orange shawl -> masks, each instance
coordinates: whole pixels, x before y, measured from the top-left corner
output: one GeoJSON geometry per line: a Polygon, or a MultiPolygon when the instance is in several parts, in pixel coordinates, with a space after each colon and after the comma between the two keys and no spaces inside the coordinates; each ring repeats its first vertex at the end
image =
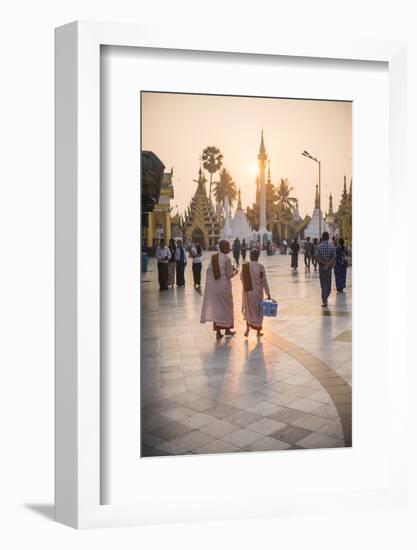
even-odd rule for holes
{"type": "Polygon", "coordinates": [[[219,253],[214,253],[211,258],[211,262],[213,273],[214,279],[216,280],[220,279],[221,275],[220,269],[219,258],[219,253]]]}
{"type": "Polygon", "coordinates": [[[250,263],[245,261],[242,265],[242,277],[243,287],[244,291],[249,291],[253,290],[253,286],[252,281],[250,270],[250,263]]]}

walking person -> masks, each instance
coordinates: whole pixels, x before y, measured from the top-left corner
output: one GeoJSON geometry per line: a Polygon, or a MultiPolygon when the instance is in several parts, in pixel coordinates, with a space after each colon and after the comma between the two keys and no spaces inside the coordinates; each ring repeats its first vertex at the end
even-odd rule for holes
{"type": "Polygon", "coordinates": [[[245,261],[246,259],[246,255],[248,247],[246,242],[244,237],[242,240],[241,246],[241,250],[242,260],[245,261]]]}
{"type": "Polygon", "coordinates": [[[168,290],[168,263],[171,257],[170,249],[165,245],[165,240],[160,238],[160,243],[156,250],[156,254],[158,271],[159,290],[164,291],[168,290]]]}
{"type": "Polygon", "coordinates": [[[176,249],[175,253],[176,273],[177,287],[185,287],[185,278],[184,274],[187,263],[185,252],[182,241],[178,240],[176,249]]]}
{"type": "Polygon", "coordinates": [[[299,242],[298,244],[298,239],[297,237],[293,239],[293,241],[290,246],[291,252],[291,268],[295,271],[297,271],[298,267],[298,258],[300,247],[299,242]]]}
{"type": "Polygon", "coordinates": [[[242,284],[242,312],[243,316],[246,321],[246,326],[245,337],[248,337],[251,328],[257,331],[257,337],[262,336],[263,313],[261,303],[264,298],[264,291],[268,299],[270,299],[270,291],[264,266],[258,262],[260,254],[258,250],[254,249],[250,253],[250,262],[246,262],[242,264],[241,278],[242,284]]]}
{"type": "Polygon", "coordinates": [[[288,245],[287,241],[284,239],[282,242],[282,243],[284,250],[284,255],[287,255],[287,251],[288,245]]]}
{"type": "Polygon", "coordinates": [[[190,253],[189,255],[192,260],[192,269],[194,284],[195,289],[200,289],[201,285],[201,279],[202,261],[201,256],[202,258],[202,250],[199,241],[195,240],[190,249],[190,253]]]}
{"type": "Polygon", "coordinates": [[[322,242],[317,246],[316,257],[318,262],[322,301],[322,307],[328,307],[328,298],[331,292],[332,270],[334,266],[336,253],[334,245],[329,242],[329,234],[326,230],[322,235],[322,242]]]}
{"type": "Polygon", "coordinates": [[[318,240],[319,239],[315,238],[313,240],[312,246],[313,244],[312,251],[312,263],[314,267],[314,271],[317,271],[317,266],[318,264],[316,256],[316,253],[318,245],[318,240]]]}
{"type": "Polygon", "coordinates": [[[236,333],[231,330],[234,326],[233,297],[231,279],[238,273],[237,269],[233,268],[231,260],[228,256],[231,250],[229,242],[225,240],[221,240],[219,244],[220,252],[214,253],[212,256],[206,271],[206,279],[204,295],[200,320],[202,324],[209,321],[213,322],[213,329],[216,333],[216,338],[220,339],[224,336],[228,337],[232,336],[236,333]],[[221,330],[225,331],[223,336],[221,330]]]}
{"type": "Polygon", "coordinates": [[[304,254],[304,260],[306,271],[310,272],[310,267],[311,261],[313,254],[314,249],[313,244],[310,239],[310,237],[307,237],[306,240],[304,254]]]}
{"type": "Polygon", "coordinates": [[[175,242],[172,238],[171,240],[170,238],[168,247],[171,255],[169,260],[168,263],[168,287],[174,288],[175,281],[176,267],[176,262],[175,258],[176,248],[175,242]]]}
{"type": "Polygon", "coordinates": [[[237,266],[239,266],[239,262],[241,250],[241,244],[239,238],[235,238],[234,242],[233,243],[233,256],[235,260],[237,266]]]}
{"type": "Polygon", "coordinates": [[[334,272],[335,276],[336,288],[338,293],[343,293],[346,286],[346,279],[348,263],[347,258],[347,251],[344,245],[344,238],[339,238],[337,246],[335,252],[335,261],[334,272]]]}

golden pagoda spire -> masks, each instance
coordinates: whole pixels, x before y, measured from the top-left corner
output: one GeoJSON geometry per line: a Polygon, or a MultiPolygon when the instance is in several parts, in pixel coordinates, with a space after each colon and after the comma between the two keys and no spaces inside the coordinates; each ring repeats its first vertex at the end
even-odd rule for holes
{"type": "Polygon", "coordinates": [[[345,198],[347,197],[347,193],[346,180],[346,175],[344,175],[344,181],[343,192],[342,197],[345,198]]]}
{"type": "Polygon", "coordinates": [[[270,184],[271,184],[271,180],[270,165],[270,159],[268,159],[268,166],[267,179],[267,183],[270,184]]]}
{"type": "Polygon", "coordinates": [[[316,184],[315,204],[315,208],[320,208],[320,199],[318,187],[318,184],[316,184]]]}
{"type": "Polygon", "coordinates": [[[265,147],[264,143],[263,128],[261,131],[261,140],[259,152],[260,155],[265,155],[265,147]]]}
{"type": "Polygon", "coordinates": [[[205,184],[207,180],[204,175],[200,164],[198,175],[198,179],[194,180],[193,181],[198,184],[197,189],[198,192],[201,192],[205,194],[206,195],[207,194],[205,186],[205,184]]]}
{"type": "Polygon", "coordinates": [[[238,196],[237,210],[242,210],[241,195],[241,190],[239,187],[238,196]]]}
{"type": "Polygon", "coordinates": [[[333,200],[332,195],[330,192],[329,199],[329,209],[328,213],[329,215],[333,215],[333,200]]]}

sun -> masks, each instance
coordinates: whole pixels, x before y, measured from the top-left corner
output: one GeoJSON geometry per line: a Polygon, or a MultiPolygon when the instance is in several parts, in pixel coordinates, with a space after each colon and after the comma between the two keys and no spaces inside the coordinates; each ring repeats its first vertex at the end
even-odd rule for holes
{"type": "Polygon", "coordinates": [[[256,177],[258,173],[258,167],[257,163],[253,163],[250,167],[250,172],[253,177],[256,177]]]}

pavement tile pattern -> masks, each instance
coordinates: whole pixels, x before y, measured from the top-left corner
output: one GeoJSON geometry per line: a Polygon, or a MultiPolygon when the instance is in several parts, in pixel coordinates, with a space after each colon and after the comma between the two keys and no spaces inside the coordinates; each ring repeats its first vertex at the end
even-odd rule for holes
{"type": "MultiPolygon", "coordinates": [[[[233,281],[236,337],[216,341],[211,325],[199,323],[203,291],[194,291],[190,266],[186,270],[186,286],[159,293],[155,260],[150,260],[148,272],[142,275],[142,295],[141,374],[141,457],[289,450],[348,447],[352,444],[351,284],[349,272],[347,289],[344,294],[337,294],[333,287],[327,311],[321,308],[318,272],[305,273],[301,259],[299,272],[290,272],[290,256],[262,256],[260,261],[265,265],[272,294],[279,302],[279,316],[264,320],[264,335],[260,340],[253,333],[247,338],[243,337],[244,327],[241,312],[241,285],[238,276],[233,281]]],[[[203,290],[205,269],[211,253],[203,253],[203,290]]]]}

